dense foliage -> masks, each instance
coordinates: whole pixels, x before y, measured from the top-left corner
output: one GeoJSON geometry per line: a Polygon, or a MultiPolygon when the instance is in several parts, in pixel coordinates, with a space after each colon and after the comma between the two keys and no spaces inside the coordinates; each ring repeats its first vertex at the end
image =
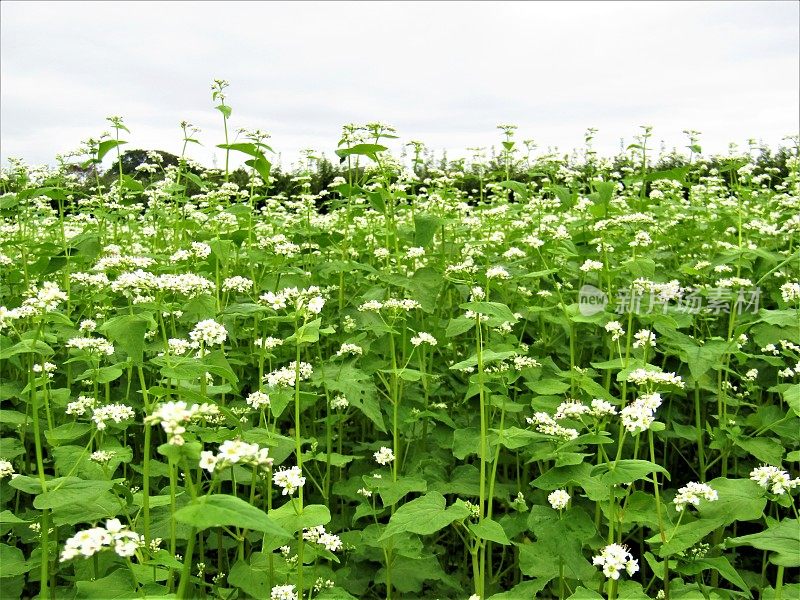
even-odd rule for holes
{"type": "MultiPolygon", "coordinates": [[[[122,119],[112,118],[115,135],[87,143],[88,160],[73,165],[65,156],[55,171],[15,164],[3,173],[0,303],[0,580],[3,598],[350,598],[791,598],[800,593],[797,507],[800,409],[800,165],[795,148],[759,158],[749,152],[705,158],[693,138],[687,154],[649,158],[649,129],[623,155],[605,160],[588,148],[568,156],[537,154],[514,140],[514,127],[503,126],[502,150],[494,157],[432,165],[415,143],[404,164],[381,145],[394,131],[381,124],[345,127],[335,166],[309,157],[299,171],[276,179],[264,133],[250,132],[221,149],[248,157],[242,170],[210,170],[166,153],[121,154],[122,119]],[[107,174],[99,166],[110,151],[118,158],[107,174]]],[[[220,81],[213,92],[227,132],[231,113],[220,81]]],[[[184,123],[186,144],[196,138],[184,123]]]]}

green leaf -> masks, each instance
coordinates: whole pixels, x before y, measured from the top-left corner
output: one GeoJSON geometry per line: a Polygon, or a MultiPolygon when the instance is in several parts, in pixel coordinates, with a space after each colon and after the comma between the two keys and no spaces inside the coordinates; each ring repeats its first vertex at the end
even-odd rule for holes
{"type": "Polygon", "coordinates": [[[782,465],[783,446],[772,438],[746,438],[737,436],[733,438],[733,442],[739,447],[743,449],[761,462],[765,463],[778,467],[782,465]]]}
{"type": "Polygon", "coordinates": [[[476,537],[503,545],[510,545],[511,543],[501,525],[497,522],[491,519],[485,519],[477,523],[470,523],[469,528],[476,537]]]}
{"type": "Polygon", "coordinates": [[[349,148],[339,149],[335,151],[336,155],[340,157],[340,159],[344,159],[349,156],[358,156],[362,155],[370,158],[373,160],[377,160],[376,156],[378,152],[382,152],[389,149],[383,145],[363,143],[365,144],[357,144],[349,148]]]}
{"type": "Polygon", "coordinates": [[[738,587],[746,593],[749,597],[753,597],[750,593],[749,588],[743,579],[725,556],[719,556],[696,559],[687,565],[680,567],[679,571],[683,574],[688,575],[694,575],[708,569],[714,569],[725,579],[738,587]]]}
{"type": "Polygon", "coordinates": [[[551,378],[546,378],[532,383],[528,386],[531,390],[540,395],[558,395],[563,393],[570,388],[569,384],[565,382],[551,378]]]}
{"type": "Polygon", "coordinates": [[[65,505],[78,503],[83,504],[99,496],[104,492],[110,490],[113,484],[109,481],[83,480],[71,478],[62,483],[58,488],[51,491],[47,491],[40,494],[34,498],[33,505],[38,510],[62,508],[65,505]]]}
{"type": "Polygon", "coordinates": [[[29,522],[29,521],[21,519],[15,515],[9,510],[3,510],[0,514],[0,525],[12,525],[29,522]]]}
{"type": "MultiPolygon", "coordinates": [[[[269,571],[268,564],[249,564],[242,560],[238,560],[230,570],[227,579],[229,584],[239,588],[254,598],[269,598],[271,589],[269,583],[269,571]]],[[[255,563],[255,556],[250,558],[255,563]]]]}
{"type": "Polygon", "coordinates": [[[428,494],[402,505],[391,518],[384,533],[380,539],[385,540],[396,534],[406,532],[422,535],[428,535],[440,530],[454,521],[463,519],[469,516],[469,510],[462,505],[455,505],[445,508],[446,501],[443,495],[437,492],[429,492],[428,494]]]}
{"type": "Polygon", "coordinates": [[[602,482],[599,476],[592,476],[591,472],[593,468],[591,464],[581,463],[581,464],[552,468],[531,483],[534,487],[548,491],[563,488],[569,485],[578,485],[584,489],[589,499],[595,501],[601,501],[609,499],[609,489],[605,482],[602,482]]]}
{"type": "Polygon", "coordinates": [[[232,113],[232,109],[230,106],[224,105],[219,105],[215,107],[215,108],[222,113],[225,119],[229,119],[230,118],[232,113]]]}
{"type": "Polygon", "coordinates": [[[726,546],[733,547],[744,545],[751,546],[760,550],[771,552],[769,561],[774,564],[786,567],[800,567],[800,520],[787,518],[759,533],[732,538],[725,541],[726,546]]]}
{"type": "Polygon", "coordinates": [[[602,481],[608,485],[624,484],[628,484],[634,481],[647,478],[654,472],[660,473],[670,480],[670,474],[665,468],[649,461],[628,459],[617,461],[616,464],[601,464],[596,466],[591,472],[592,476],[600,475],[602,481]]]}
{"type": "Polygon", "coordinates": [[[115,345],[124,350],[135,364],[142,364],[145,339],[145,335],[149,329],[154,329],[156,325],[152,315],[145,313],[134,315],[124,315],[112,318],[100,326],[99,331],[108,337],[115,345]]]}
{"type": "Polygon", "coordinates": [[[180,522],[185,523],[200,530],[212,527],[231,526],[258,531],[278,537],[290,537],[289,533],[274,521],[264,512],[242,499],[228,495],[218,494],[203,496],[195,499],[175,512],[175,519],[180,522]]]}
{"type": "Polygon", "coordinates": [[[792,384],[783,391],[783,399],[797,416],[800,416],[800,384],[792,384]]]}
{"type": "Polygon", "coordinates": [[[136,584],[131,573],[128,569],[117,569],[105,577],[95,580],[80,580],[76,582],[77,592],[76,599],[117,600],[139,598],[140,594],[136,590],[136,584]]]}
{"type": "MultiPolygon", "coordinates": [[[[456,586],[443,570],[436,556],[432,555],[425,557],[415,558],[399,555],[392,560],[392,584],[399,591],[406,594],[412,594],[412,597],[421,597],[419,593],[422,589],[423,582],[430,580],[449,582],[451,587],[456,586]]],[[[375,578],[378,583],[385,583],[385,569],[381,569],[375,578]]]]}
{"type": "Polygon", "coordinates": [[[14,345],[0,350],[0,360],[9,358],[16,355],[31,353],[47,357],[54,355],[54,350],[44,342],[25,339],[14,345]]]}
{"type": "Polygon", "coordinates": [[[364,476],[364,480],[365,484],[371,491],[379,493],[384,507],[390,506],[396,503],[403,497],[409,493],[414,492],[423,492],[427,491],[427,482],[423,479],[412,477],[399,477],[397,481],[393,481],[389,479],[377,479],[370,476],[364,476]]]}
{"type": "Polygon", "coordinates": [[[263,156],[258,158],[245,161],[245,164],[252,167],[259,175],[266,184],[270,181],[270,173],[272,164],[263,156]]]}
{"type": "MultiPolygon", "coordinates": [[[[695,521],[680,525],[666,543],[661,546],[656,554],[662,558],[682,551],[696,544],[717,528],[726,526],[736,521],[750,521],[760,519],[766,504],[766,499],[762,497],[762,488],[755,482],[748,479],[734,479],[719,478],[707,483],[718,492],[719,500],[710,502],[702,501],[697,510],[700,518],[695,521]]],[[[658,534],[646,539],[649,544],[662,544],[658,534]]]]}
{"type": "Polygon", "coordinates": [[[472,329],[475,325],[475,320],[461,316],[450,320],[447,326],[445,333],[445,337],[454,337],[462,334],[472,329]]]}
{"type": "Polygon", "coordinates": [[[106,140],[99,143],[98,149],[97,160],[102,161],[105,155],[111,150],[119,146],[128,143],[125,141],[119,140],[106,140]]]}
{"type": "Polygon", "coordinates": [[[414,239],[414,244],[417,246],[426,247],[430,244],[443,222],[440,217],[426,214],[414,214],[414,221],[415,230],[414,239]]]}
{"type": "Polygon", "coordinates": [[[467,302],[459,305],[459,308],[494,317],[504,322],[516,323],[517,319],[509,307],[505,304],[497,302],[467,302]]]}
{"type": "Polygon", "coordinates": [[[309,528],[327,524],[331,519],[331,515],[329,509],[324,505],[306,505],[299,516],[296,512],[295,500],[293,499],[279,508],[273,509],[270,513],[271,519],[284,530],[291,534],[305,528],[309,528]]]}
{"type": "Polygon", "coordinates": [[[351,405],[363,413],[380,431],[385,432],[386,428],[381,410],[381,405],[378,399],[377,389],[370,376],[361,370],[347,364],[340,366],[327,364],[314,374],[315,381],[323,382],[330,391],[343,393],[351,405]]]}
{"type": "Polygon", "coordinates": [[[12,577],[23,574],[29,571],[30,567],[27,563],[21,550],[15,547],[4,544],[0,544],[0,578],[12,577]]]}

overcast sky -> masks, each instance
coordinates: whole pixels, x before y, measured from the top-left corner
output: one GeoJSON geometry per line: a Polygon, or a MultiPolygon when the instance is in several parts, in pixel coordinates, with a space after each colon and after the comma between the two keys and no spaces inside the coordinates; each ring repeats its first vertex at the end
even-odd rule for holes
{"type": "Polygon", "coordinates": [[[0,5],[0,155],[20,157],[31,163],[53,162],[54,155],[77,147],[80,141],[107,131],[106,115],[122,115],[131,132],[128,147],[181,151],[180,121],[185,119],[200,127],[203,145],[191,155],[210,166],[215,145],[223,142],[221,115],[214,110],[209,86],[214,78],[229,79],[228,100],[233,108],[231,128],[259,128],[272,133],[271,143],[287,167],[302,147],[333,154],[344,123],[380,120],[396,126],[402,141],[421,140],[434,149],[448,148],[450,157],[467,156],[466,147],[498,144],[497,123],[518,124],[518,139],[534,139],[543,148],[556,145],[565,152],[581,144],[586,128],[597,127],[596,148],[611,154],[619,149],[621,137],[630,142],[641,124],[653,125],[655,138],[671,147],[685,145],[684,129],[701,130],[704,150],[723,153],[729,143],[756,138],[774,146],[800,130],[800,15],[797,2],[623,3],[343,2],[302,3],[254,2],[23,2],[4,0],[0,5]]]}

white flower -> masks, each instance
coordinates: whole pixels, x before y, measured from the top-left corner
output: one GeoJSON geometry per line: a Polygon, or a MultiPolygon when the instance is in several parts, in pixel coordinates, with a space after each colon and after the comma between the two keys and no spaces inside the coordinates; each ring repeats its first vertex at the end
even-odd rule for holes
{"type": "Polygon", "coordinates": [[[293,466],[287,469],[279,469],[273,476],[273,480],[275,484],[282,488],[282,495],[291,495],[298,489],[304,486],[306,479],[302,475],[301,469],[297,466],[293,466]]]}
{"type": "Polygon", "coordinates": [[[685,385],[682,379],[674,373],[647,370],[643,368],[638,368],[628,374],[627,381],[640,385],[653,383],[658,384],[671,385],[683,389],[685,385]]]}
{"type": "Polygon", "coordinates": [[[101,338],[81,337],[69,339],[65,344],[66,347],[78,349],[93,355],[105,355],[109,356],[114,354],[114,348],[112,344],[106,340],[101,338]]]}
{"type": "Polygon", "coordinates": [[[547,499],[553,509],[558,510],[562,510],[566,508],[570,500],[570,495],[563,489],[558,489],[549,494],[547,499]]]}
{"type": "Polygon", "coordinates": [[[609,321],[605,326],[605,330],[610,333],[611,333],[612,341],[618,341],[625,333],[624,329],[619,321],[609,321]]]}
{"type": "Polygon", "coordinates": [[[207,244],[200,242],[191,242],[191,252],[198,258],[205,258],[209,256],[211,252],[211,247],[207,244]]]}
{"type": "Polygon", "coordinates": [[[629,433],[637,434],[647,430],[651,426],[654,421],[654,416],[655,410],[661,405],[661,396],[657,393],[644,395],[622,409],[621,414],[622,424],[629,433]]]}
{"type": "Polygon", "coordinates": [[[591,402],[591,409],[590,413],[597,418],[601,418],[606,416],[617,415],[617,408],[609,402],[601,399],[593,399],[591,402]]]}
{"type": "Polygon", "coordinates": [[[325,303],[325,298],[324,300],[321,296],[317,296],[308,301],[308,309],[311,313],[316,314],[320,313],[325,303]]]}
{"type": "Polygon", "coordinates": [[[586,414],[590,412],[590,408],[578,401],[573,400],[569,400],[561,403],[557,408],[554,418],[557,420],[561,420],[573,417],[578,417],[583,414],[586,414]]]}
{"type": "Polygon", "coordinates": [[[758,370],[754,368],[747,371],[744,376],[744,379],[751,382],[756,380],[758,376],[758,370]]]}
{"type": "Polygon", "coordinates": [[[168,435],[168,443],[174,445],[183,445],[184,439],[182,434],[186,431],[185,424],[194,421],[219,418],[220,413],[219,408],[215,405],[204,403],[202,405],[194,404],[190,407],[183,401],[171,401],[159,405],[151,415],[146,416],[144,421],[149,424],[160,423],[163,429],[168,435]]]}
{"type": "Polygon", "coordinates": [[[189,337],[192,341],[202,343],[208,346],[220,345],[224,343],[227,338],[227,331],[225,327],[212,319],[208,319],[197,323],[192,331],[190,332],[189,337]]]}
{"type": "Polygon", "coordinates": [[[375,460],[381,465],[385,465],[391,463],[395,458],[392,449],[385,447],[381,447],[380,450],[374,453],[375,460]]]}
{"type": "Polygon", "coordinates": [[[107,463],[115,456],[115,452],[111,451],[106,451],[100,450],[93,452],[90,456],[90,460],[100,463],[107,463]]]}
{"type": "Polygon", "coordinates": [[[13,466],[11,462],[7,460],[0,460],[0,479],[7,477],[13,477],[15,472],[13,466]]]}
{"type": "Polygon", "coordinates": [[[85,319],[80,322],[79,326],[79,330],[86,332],[91,332],[95,330],[97,325],[96,321],[89,319],[85,319]]]}
{"type": "Polygon", "coordinates": [[[787,303],[791,303],[800,300],[800,282],[788,282],[783,284],[780,289],[783,300],[787,303]]]}
{"type": "Polygon", "coordinates": [[[226,292],[235,291],[241,293],[247,293],[253,286],[253,281],[245,277],[239,276],[233,276],[224,280],[222,284],[222,290],[226,292]]]}
{"type": "Polygon", "coordinates": [[[272,372],[265,375],[264,379],[268,386],[275,388],[287,388],[294,387],[299,375],[299,381],[303,381],[309,379],[313,373],[313,368],[309,363],[292,361],[289,365],[280,368],[272,372]]]}
{"type": "Polygon", "coordinates": [[[762,487],[774,494],[778,495],[782,495],[788,491],[800,485],[800,478],[791,479],[788,473],[776,467],[768,465],[755,468],[750,474],[750,479],[756,482],[762,487]]]}
{"type": "Polygon", "coordinates": [[[406,254],[406,258],[414,259],[419,258],[425,255],[425,251],[423,247],[412,247],[407,250],[406,254]]]}
{"type": "Polygon", "coordinates": [[[617,544],[611,544],[603,548],[600,555],[593,557],[593,564],[602,567],[603,573],[606,577],[616,580],[620,578],[620,571],[625,570],[630,577],[639,570],[638,562],[632,556],[627,547],[617,544]]]}
{"type": "Polygon", "coordinates": [[[175,355],[182,355],[186,353],[196,345],[194,343],[187,340],[176,338],[172,338],[168,340],[168,347],[170,354],[175,355]]]}
{"type": "Polygon", "coordinates": [[[646,346],[655,347],[656,345],[656,335],[651,331],[646,329],[642,329],[634,334],[635,343],[634,341],[633,346],[635,348],[648,347],[646,346]]]}
{"type": "Polygon", "coordinates": [[[248,443],[238,439],[225,441],[220,445],[217,455],[209,451],[202,451],[199,466],[212,473],[216,470],[224,469],[235,464],[257,467],[264,471],[268,471],[272,469],[273,459],[269,457],[269,448],[260,448],[256,443],[248,443]]]}
{"type": "Polygon", "coordinates": [[[690,504],[694,506],[698,506],[702,497],[708,501],[714,501],[718,500],[718,493],[712,488],[708,484],[695,482],[690,482],[679,490],[673,501],[677,512],[683,511],[686,505],[690,504]]]}
{"type": "Polygon", "coordinates": [[[254,409],[259,410],[270,407],[270,396],[267,394],[260,391],[256,391],[249,394],[246,399],[246,403],[254,409]]]}
{"type": "Polygon", "coordinates": [[[298,600],[298,596],[295,590],[295,585],[291,584],[286,585],[281,585],[273,587],[270,593],[270,600],[298,600]]]}
{"type": "Polygon", "coordinates": [[[511,276],[505,268],[501,266],[496,266],[487,269],[486,274],[487,279],[502,279],[506,280],[511,278],[511,276]]]}
{"type": "Polygon", "coordinates": [[[142,536],[128,529],[119,520],[114,518],[106,521],[106,527],[97,527],[81,531],[65,541],[65,545],[60,557],[60,562],[64,562],[78,556],[89,557],[106,548],[113,546],[115,551],[119,556],[126,557],[133,556],[138,548],[144,546],[144,540],[142,536]]]}
{"type": "Polygon", "coordinates": [[[371,300],[361,304],[358,309],[361,312],[376,312],[380,311],[383,305],[380,301],[375,300],[371,300]]]}
{"type": "Polygon", "coordinates": [[[341,394],[334,397],[330,402],[330,407],[335,410],[344,410],[349,406],[349,402],[345,396],[341,394]]]}
{"type": "Polygon", "coordinates": [[[437,346],[437,341],[435,337],[428,333],[424,332],[420,332],[409,340],[416,347],[417,347],[424,343],[433,346],[437,346]]]}
{"type": "Polygon", "coordinates": [[[603,269],[604,265],[603,263],[595,260],[588,259],[581,265],[580,270],[583,272],[599,271],[603,269]]]}
{"type": "Polygon", "coordinates": [[[355,356],[359,356],[363,355],[363,348],[357,344],[347,343],[343,343],[340,347],[340,349],[336,352],[335,356],[340,357],[344,356],[348,354],[355,356]]]}
{"type": "Polygon", "coordinates": [[[75,415],[80,416],[84,415],[87,410],[94,407],[96,402],[94,398],[86,397],[88,396],[80,395],[76,401],[68,403],[65,412],[69,415],[75,415]]]}
{"type": "Polygon", "coordinates": [[[532,357],[516,355],[513,359],[514,368],[519,371],[523,370],[523,369],[540,367],[541,363],[536,359],[532,357]]]}
{"type": "Polygon", "coordinates": [[[132,408],[123,404],[110,404],[93,409],[92,419],[95,423],[98,430],[102,430],[106,429],[106,421],[112,420],[116,423],[120,423],[126,420],[133,418],[135,414],[132,408]]]}

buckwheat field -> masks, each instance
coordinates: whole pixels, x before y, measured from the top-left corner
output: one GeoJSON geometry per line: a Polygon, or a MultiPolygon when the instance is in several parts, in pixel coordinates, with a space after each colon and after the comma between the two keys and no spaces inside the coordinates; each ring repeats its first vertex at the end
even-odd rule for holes
{"type": "Polygon", "coordinates": [[[34,168],[13,160],[0,177],[0,594],[1,598],[446,599],[798,598],[800,453],[800,167],[796,137],[777,149],[733,145],[728,155],[703,155],[700,134],[687,130],[685,149],[661,152],[649,126],[614,157],[595,153],[590,129],[584,146],[568,154],[545,153],[512,125],[499,125],[496,149],[469,149],[466,160],[433,160],[421,142],[403,140],[386,124],[345,125],[332,162],[309,152],[293,171],[279,170],[266,132],[238,129],[225,81],[216,80],[210,92],[221,126],[207,135],[182,122],[183,155],[135,149],[124,119],[110,116],[106,133],[57,160],[58,168],[34,168]],[[200,137],[225,159],[213,170],[185,158],[200,137]]]}

